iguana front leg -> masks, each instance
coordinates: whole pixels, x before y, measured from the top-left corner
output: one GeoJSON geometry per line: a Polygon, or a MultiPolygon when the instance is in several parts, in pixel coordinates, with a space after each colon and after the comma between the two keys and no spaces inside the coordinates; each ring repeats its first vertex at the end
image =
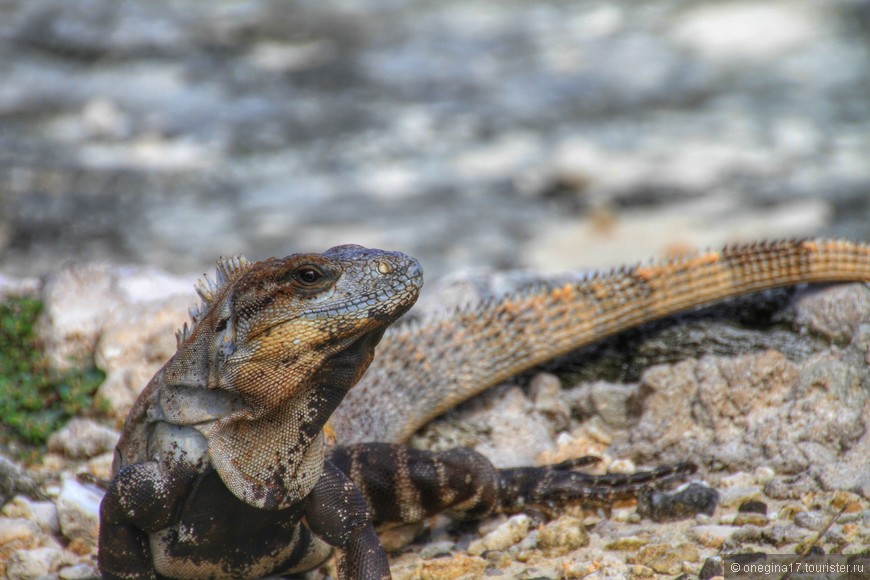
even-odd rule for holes
{"type": "Polygon", "coordinates": [[[329,544],[340,549],[339,563],[340,577],[347,580],[360,579],[390,579],[390,572],[386,555],[381,546],[373,525],[368,515],[365,499],[349,478],[327,460],[324,464],[323,474],[306,500],[305,514],[309,527],[313,533],[329,544]]]}
{"type": "Polygon", "coordinates": [[[100,507],[99,554],[99,566],[104,578],[144,579],[157,578],[149,545],[148,533],[164,528],[173,522],[196,474],[191,470],[180,469],[169,471],[155,461],[131,465],[124,468],[113,479],[100,507]]]}

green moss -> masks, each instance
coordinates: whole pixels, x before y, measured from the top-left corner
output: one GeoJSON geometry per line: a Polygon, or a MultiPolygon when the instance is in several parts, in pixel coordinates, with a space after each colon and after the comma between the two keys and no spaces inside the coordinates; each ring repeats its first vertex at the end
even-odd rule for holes
{"type": "Polygon", "coordinates": [[[31,444],[42,445],[49,435],[73,416],[96,414],[103,409],[95,401],[93,394],[106,376],[96,368],[78,369],[61,374],[51,371],[33,327],[42,308],[41,301],[27,297],[12,297],[0,302],[0,423],[3,427],[3,435],[31,444]]]}

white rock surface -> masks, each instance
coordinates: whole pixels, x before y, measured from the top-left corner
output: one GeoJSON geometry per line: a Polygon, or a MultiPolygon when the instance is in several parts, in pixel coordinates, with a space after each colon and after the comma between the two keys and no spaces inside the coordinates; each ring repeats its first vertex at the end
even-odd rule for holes
{"type": "Polygon", "coordinates": [[[104,494],[100,489],[94,486],[80,483],[72,477],[65,476],[62,481],[61,490],[56,500],[59,522],[62,533],[69,540],[79,540],[90,546],[95,546],[97,542],[100,503],[104,494]]]}
{"type": "Polygon", "coordinates": [[[0,547],[4,547],[16,542],[20,545],[25,544],[32,544],[36,542],[40,531],[37,523],[24,518],[25,517],[4,517],[0,518],[0,547]]]}
{"type": "Polygon", "coordinates": [[[70,566],[65,566],[58,571],[58,578],[62,580],[82,580],[95,578],[99,578],[99,573],[94,567],[87,564],[80,563],[70,566]]]}
{"type": "Polygon", "coordinates": [[[534,465],[539,454],[553,447],[554,441],[550,425],[544,416],[534,408],[533,404],[518,387],[510,387],[505,390],[496,389],[493,394],[488,394],[484,396],[494,409],[483,417],[490,434],[487,440],[475,446],[475,450],[487,457],[496,466],[502,468],[534,465]]]}
{"type": "Polygon", "coordinates": [[[7,577],[11,580],[28,580],[42,578],[56,571],[63,560],[63,553],[60,549],[52,547],[42,547],[28,550],[18,550],[11,555],[7,564],[7,577]]]}
{"type": "Polygon", "coordinates": [[[12,499],[4,506],[1,512],[3,516],[11,518],[23,518],[37,524],[44,531],[55,533],[59,532],[59,524],[56,505],[49,501],[35,501],[23,495],[19,495],[12,499]]]}
{"type": "Polygon", "coordinates": [[[91,419],[74,418],[63,428],[50,436],[48,442],[49,451],[60,453],[71,459],[86,459],[112,450],[117,442],[119,433],[102,425],[91,419]]]}
{"type": "Polygon", "coordinates": [[[187,319],[187,309],[198,300],[193,291],[194,276],[174,276],[154,268],[97,264],[69,264],[51,275],[46,281],[43,296],[45,306],[40,320],[39,331],[52,365],[59,369],[94,364],[108,374],[97,395],[108,402],[110,411],[117,419],[123,419],[138,394],[150,378],[175,351],[175,332],[187,319]]]}
{"type": "Polygon", "coordinates": [[[493,531],[482,538],[470,544],[468,550],[469,554],[475,555],[479,555],[488,550],[502,550],[510,546],[515,544],[524,538],[528,532],[531,524],[530,518],[524,514],[520,514],[512,517],[493,531]]]}

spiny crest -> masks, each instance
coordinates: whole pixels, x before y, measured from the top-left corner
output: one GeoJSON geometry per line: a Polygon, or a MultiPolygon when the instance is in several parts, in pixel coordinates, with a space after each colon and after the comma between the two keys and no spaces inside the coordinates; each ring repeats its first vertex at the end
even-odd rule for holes
{"type": "Polygon", "coordinates": [[[196,282],[194,287],[202,302],[189,308],[190,324],[186,322],[182,328],[176,332],[177,346],[179,347],[189,337],[211,305],[227,284],[235,280],[251,266],[251,262],[243,256],[230,256],[217,259],[215,281],[205,274],[196,282]]]}

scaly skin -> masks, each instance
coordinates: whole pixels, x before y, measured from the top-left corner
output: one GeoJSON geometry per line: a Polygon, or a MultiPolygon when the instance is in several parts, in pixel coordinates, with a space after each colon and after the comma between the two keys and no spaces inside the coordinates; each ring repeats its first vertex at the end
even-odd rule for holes
{"type": "Polygon", "coordinates": [[[502,299],[469,306],[452,314],[390,329],[379,346],[377,359],[335,413],[330,422],[341,444],[370,441],[403,442],[434,417],[494,385],[553,358],[619,332],[688,309],[756,291],[802,283],[870,280],[870,248],[867,244],[821,239],[798,241],[788,240],[730,247],[685,258],[623,268],[575,283],[507,296],[502,299]]]}
{"type": "Polygon", "coordinates": [[[468,307],[453,314],[383,332],[416,301],[423,277],[418,263],[405,255],[349,246],[252,264],[238,258],[219,262],[220,283],[200,288],[205,309],[192,311],[193,327],[180,332],[178,352],[153,378],[132,409],[117,448],[114,479],[101,507],[100,566],[105,577],[253,577],[309,569],[328,558],[332,546],[340,549],[340,578],[387,578],[390,572],[372,524],[417,522],[440,512],[467,519],[525,507],[624,498],[662,487],[694,470],[687,463],[631,475],[589,476],[573,470],[594,460],[582,457],[553,466],[496,470],[483,456],[465,448],[434,454],[395,444],[442,411],[517,373],[616,332],[693,307],[758,290],[806,282],[870,280],[870,246],[829,240],[775,242],[730,248],[681,260],[628,268],[567,285],[538,289],[468,307]],[[353,445],[324,450],[322,430],[330,415],[340,443],[353,445]],[[369,368],[380,338],[379,360],[369,368]]]}

